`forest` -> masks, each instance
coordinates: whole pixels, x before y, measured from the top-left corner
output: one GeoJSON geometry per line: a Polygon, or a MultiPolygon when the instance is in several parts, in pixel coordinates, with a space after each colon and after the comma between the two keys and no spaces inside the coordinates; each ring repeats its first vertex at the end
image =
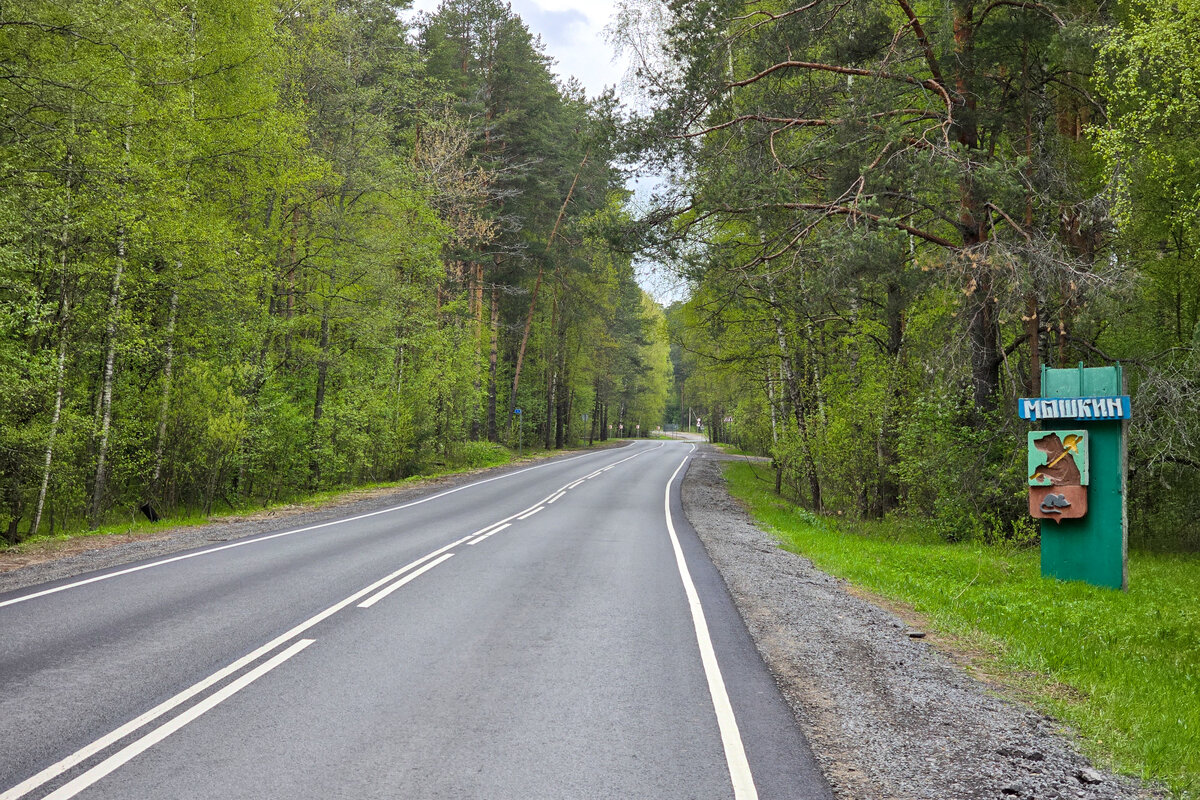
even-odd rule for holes
{"type": "Polygon", "coordinates": [[[17,0],[0,4],[0,394],[0,537],[7,541],[137,518],[237,509],[444,468],[489,464],[512,448],[560,448],[701,418],[710,437],[772,458],[777,489],[820,514],[923,521],[948,540],[1031,541],[1037,532],[1025,511],[1024,434],[1016,399],[1040,394],[1041,367],[1123,365],[1134,410],[1129,430],[1129,526],[1137,547],[1200,548],[1200,143],[1200,1],[892,0],[623,0],[608,35],[632,67],[625,86],[590,98],[577,81],[557,78],[541,41],[503,0],[444,0],[432,14],[412,14],[404,0],[17,0]],[[645,266],[677,276],[687,294],[663,309],[637,282],[645,266]],[[634,172],[662,178],[650,206],[633,202],[624,182],[634,172]]]}
{"type": "Polygon", "coordinates": [[[1134,410],[1128,436],[1130,541],[1137,547],[1175,549],[1200,548],[1200,143],[1200,4],[1193,0],[1034,2],[1030,0],[863,0],[646,2],[626,0],[613,35],[635,66],[626,141],[649,171],[671,176],[631,235],[645,254],[676,269],[689,283],[690,298],[667,309],[675,377],[670,416],[702,418],[713,437],[774,458],[776,487],[818,514],[928,520],[945,539],[1027,543],[1037,536],[1025,509],[1025,430],[1016,410],[1016,398],[1040,396],[1041,367],[1123,365],[1134,410]]]}
{"type": "Polygon", "coordinates": [[[636,282],[631,255],[607,246],[608,232],[627,223],[626,193],[617,163],[618,113],[612,94],[589,98],[577,82],[557,80],[539,40],[505,2],[445,0],[434,13],[413,16],[390,0],[17,0],[0,4],[0,412],[0,541],[98,526],[114,521],[245,508],[333,488],[392,481],[426,470],[493,463],[503,446],[558,448],[658,424],[671,379],[665,316],[636,282]]]}

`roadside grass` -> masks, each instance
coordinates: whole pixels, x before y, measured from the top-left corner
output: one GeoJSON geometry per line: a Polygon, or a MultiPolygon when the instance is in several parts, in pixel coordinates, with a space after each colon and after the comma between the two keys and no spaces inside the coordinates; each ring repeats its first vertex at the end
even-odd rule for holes
{"type": "Polygon", "coordinates": [[[1130,589],[1127,593],[1041,578],[1038,549],[965,542],[949,544],[916,525],[891,522],[850,524],[816,516],[773,493],[772,476],[746,463],[725,465],[731,493],[746,504],[757,521],[780,538],[787,548],[808,557],[822,570],[912,609],[968,651],[975,669],[1076,730],[1084,752],[1096,762],[1123,773],[1165,783],[1178,798],[1200,798],[1200,556],[1133,552],[1130,556],[1130,589]]]}
{"type": "Polygon", "coordinates": [[[754,457],[762,454],[748,451],[740,448],[732,444],[718,443],[714,443],[715,448],[716,447],[726,454],[731,455],[754,457]]]}
{"type": "MultiPolygon", "coordinates": [[[[128,509],[129,518],[124,521],[107,523],[90,530],[83,522],[51,534],[42,534],[24,539],[16,545],[0,546],[0,553],[26,553],[34,551],[52,551],[62,543],[83,538],[123,535],[151,535],[157,531],[205,524],[217,520],[289,506],[320,507],[361,492],[402,487],[413,483],[507,464],[517,460],[516,453],[499,444],[484,442],[460,443],[445,456],[432,459],[421,465],[415,473],[397,481],[368,483],[283,498],[273,502],[249,499],[244,504],[206,515],[193,509],[162,517],[154,523],[144,519],[136,509],[128,509]]],[[[526,449],[524,459],[545,455],[548,451],[526,449]]]]}

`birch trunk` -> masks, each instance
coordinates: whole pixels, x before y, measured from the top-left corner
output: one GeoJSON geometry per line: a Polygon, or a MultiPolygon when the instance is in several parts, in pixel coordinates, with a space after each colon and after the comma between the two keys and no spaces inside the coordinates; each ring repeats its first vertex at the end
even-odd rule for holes
{"type": "Polygon", "coordinates": [[[55,402],[45,453],[43,475],[38,497],[30,535],[36,535],[39,529],[50,479],[52,458],[59,426],[64,389],[66,345],[67,345],[69,321],[69,296],[67,292],[65,269],[66,255],[64,249],[63,262],[64,275],[63,280],[63,303],[60,323],[55,402]]]}
{"type": "MultiPolygon", "coordinates": [[[[53,453],[60,421],[65,379],[65,359],[69,325],[70,303],[70,287],[67,273],[71,200],[73,184],[73,154],[68,140],[66,159],[65,203],[60,238],[60,264],[62,284],[62,297],[59,333],[59,345],[56,378],[55,404],[46,446],[43,473],[31,529],[31,536],[38,533],[48,491],[53,453]]],[[[72,141],[75,133],[74,111],[72,107],[71,134],[72,141]]]]}
{"type": "Polygon", "coordinates": [[[107,451],[109,434],[111,426],[113,380],[115,368],[116,339],[117,335],[117,318],[120,312],[121,288],[126,252],[125,232],[123,228],[118,232],[117,249],[117,262],[109,297],[110,316],[106,331],[108,342],[100,400],[101,416],[97,462],[91,507],[89,515],[91,527],[98,528],[107,476],[107,451]]]}
{"type": "MultiPolygon", "coordinates": [[[[153,470],[150,491],[151,498],[158,492],[164,453],[169,408],[173,383],[174,332],[176,324],[179,294],[178,283],[172,289],[166,338],[165,361],[163,369],[163,390],[160,408],[153,470]]],[[[177,262],[176,268],[181,270],[182,264],[177,262]]]]}
{"type": "MultiPolygon", "coordinates": [[[[116,245],[117,255],[109,301],[110,313],[106,331],[108,344],[103,375],[102,389],[99,404],[101,417],[96,469],[92,500],[89,516],[91,528],[98,528],[106,486],[108,441],[111,425],[113,380],[114,376],[118,317],[121,303],[121,283],[125,266],[127,247],[125,224],[121,223],[118,227],[116,245]]],[[[131,154],[131,132],[132,120],[127,118],[125,129],[124,154],[125,159],[121,198],[124,199],[124,187],[128,180],[131,154]]],[[[127,114],[132,117],[132,106],[127,114]]]]}

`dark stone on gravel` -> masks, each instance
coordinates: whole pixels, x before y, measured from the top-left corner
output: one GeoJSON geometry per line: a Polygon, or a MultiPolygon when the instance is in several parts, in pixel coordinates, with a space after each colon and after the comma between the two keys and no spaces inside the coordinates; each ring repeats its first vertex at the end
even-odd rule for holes
{"type": "Polygon", "coordinates": [[[1125,778],[1101,776],[1102,783],[1081,782],[1080,775],[1100,775],[1073,746],[1069,730],[1030,708],[997,695],[1001,691],[966,674],[926,640],[895,635],[910,628],[894,614],[848,592],[846,584],[816,569],[808,560],[780,548],[775,538],[755,527],[744,510],[728,496],[719,462],[696,458],[689,467],[682,489],[686,513],[728,586],[760,650],[791,705],[837,798],[860,800],[953,800],[1078,797],[1088,800],[1127,800],[1166,797],[1164,793],[1125,778]]]}

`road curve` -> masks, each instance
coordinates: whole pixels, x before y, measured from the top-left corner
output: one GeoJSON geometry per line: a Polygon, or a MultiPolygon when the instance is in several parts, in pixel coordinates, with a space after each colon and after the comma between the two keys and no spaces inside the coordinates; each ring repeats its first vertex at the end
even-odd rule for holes
{"type": "Polygon", "coordinates": [[[628,447],[571,456],[477,481],[371,514],[265,535],[0,595],[0,800],[95,798],[521,798],[698,798],[829,798],[828,787],[716,572],[681,511],[677,487],[694,445],[681,442],[637,442],[628,447]]]}

